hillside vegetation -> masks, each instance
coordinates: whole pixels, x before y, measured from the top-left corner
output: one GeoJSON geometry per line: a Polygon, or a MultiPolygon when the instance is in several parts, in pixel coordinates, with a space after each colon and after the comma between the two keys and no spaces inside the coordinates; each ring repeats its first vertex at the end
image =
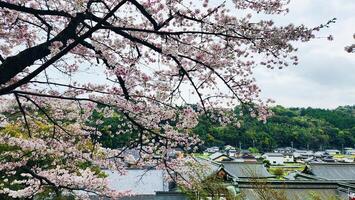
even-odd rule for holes
{"type": "Polygon", "coordinates": [[[213,123],[205,117],[202,117],[198,126],[193,131],[201,137],[205,142],[204,147],[230,145],[244,148],[255,147],[262,151],[267,151],[279,147],[291,146],[291,142],[295,148],[307,148],[315,150],[330,148],[354,147],[355,141],[355,106],[349,106],[339,107],[333,110],[309,108],[285,108],[281,106],[272,107],[274,114],[266,123],[260,122],[250,117],[244,117],[241,128],[238,128],[233,125],[222,126],[219,124],[213,123]]]}

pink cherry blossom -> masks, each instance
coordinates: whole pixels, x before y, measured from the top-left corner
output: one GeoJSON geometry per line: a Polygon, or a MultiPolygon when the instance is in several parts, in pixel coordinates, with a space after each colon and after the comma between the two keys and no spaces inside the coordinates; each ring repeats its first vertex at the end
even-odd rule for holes
{"type": "MultiPolygon", "coordinates": [[[[179,160],[171,160],[168,155],[175,148],[180,148],[189,153],[195,151],[202,142],[191,131],[203,114],[223,124],[233,124],[240,128],[240,117],[247,113],[263,122],[272,114],[267,107],[272,101],[262,101],[259,96],[261,91],[253,77],[254,67],[280,68],[298,64],[296,42],[307,42],[316,37],[315,33],[335,20],[316,27],[292,24],[281,26],[270,20],[257,20],[258,13],[282,16],[288,12],[288,0],[232,0],[233,7],[222,1],[218,4],[203,0],[189,2],[181,0],[121,0],[117,1],[103,0],[98,1],[84,0],[7,0],[0,2],[0,122],[4,128],[0,130],[0,144],[10,148],[1,154],[7,159],[0,159],[0,169],[10,183],[0,185],[0,192],[14,198],[31,198],[49,189],[52,196],[67,192],[84,197],[83,193],[74,192],[79,190],[101,196],[116,197],[128,195],[128,191],[112,191],[107,184],[107,179],[97,169],[110,168],[124,173],[127,163],[140,167],[149,165],[175,171],[181,165],[179,160]],[[128,134],[134,132],[138,135],[121,149],[105,148],[94,140],[107,133],[110,137],[128,134]],[[98,126],[104,126],[104,119],[115,117],[121,122],[117,127],[118,131],[103,133],[98,130],[98,126]],[[235,114],[231,108],[241,104],[250,110],[245,113],[235,114]],[[94,111],[102,117],[89,126],[88,122],[94,111]],[[129,151],[138,151],[139,159],[133,158],[129,151]],[[12,189],[9,184],[21,185],[18,190],[12,189]],[[245,11],[245,17],[237,15],[240,11],[245,11]]],[[[345,49],[350,52],[354,50],[353,45],[345,49]]]]}

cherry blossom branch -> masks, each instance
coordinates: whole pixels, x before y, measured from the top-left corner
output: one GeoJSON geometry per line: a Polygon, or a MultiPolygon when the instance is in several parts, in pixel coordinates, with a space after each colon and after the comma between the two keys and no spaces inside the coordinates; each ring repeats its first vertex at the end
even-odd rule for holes
{"type": "Polygon", "coordinates": [[[73,17],[69,14],[63,11],[51,10],[40,10],[23,6],[13,4],[2,1],[0,1],[0,8],[5,8],[21,12],[36,15],[42,15],[59,16],[70,18],[72,18],[73,17]]]}
{"type": "Polygon", "coordinates": [[[157,30],[161,27],[159,27],[157,22],[153,19],[152,15],[148,13],[148,11],[139,3],[135,0],[127,0],[130,2],[137,7],[137,8],[149,21],[153,26],[154,28],[154,30],[157,30]]]}
{"type": "MultiPolygon", "coordinates": [[[[59,59],[65,55],[75,47],[82,41],[84,40],[101,27],[101,24],[105,22],[109,18],[123,5],[126,3],[126,0],[122,0],[119,4],[115,6],[115,8],[106,15],[93,27],[85,33],[71,43],[57,54],[48,60],[48,61],[25,77],[17,82],[4,88],[0,89],[0,95],[5,94],[13,90],[22,85],[27,83],[33,78],[43,71],[45,69],[54,63],[59,59]]],[[[3,66],[6,61],[0,65],[0,72],[5,74],[5,78],[0,78],[0,85],[5,83],[11,78],[19,72],[17,71],[22,71],[26,67],[32,64],[36,58],[41,58],[50,53],[48,48],[49,44],[45,43],[35,48],[31,48],[24,51],[20,56],[24,57],[28,57],[27,53],[36,53],[38,48],[43,49],[44,47],[45,53],[33,58],[30,56],[33,60],[27,59],[23,59],[28,61],[23,61],[17,57],[12,57],[11,61],[16,62],[19,66],[13,63],[9,63],[14,65],[18,67],[8,72],[2,72],[3,69],[7,70],[10,67],[3,66]],[[22,65],[17,62],[25,62],[22,65]]],[[[62,33],[66,33],[68,31],[72,34],[78,24],[75,19],[72,26],[68,26],[62,33]]],[[[8,60],[9,58],[5,59],[8,60]]]]}
{"type": "MultiPolygon", "coordinates": [[[[23,92],[17,91],[13,92],[18,95],[25,98],[38,108],[40,112],[41,112],[46,116],[48,120],[56,126],[57,126],[63,131],[69,135],[71,135],[67,130],[57,123],[57,121],[50,116],[44,109],[33,100],[27,96],[25,95],[20,95],[24,93],[23,92]]],[[[28,94],[32,95],[29,93],[28,93],[28,94]]]]}
{"type": "Polygon", "coordinates": [[[29,124],[27,118],[26,114],[23,108],[18,95],[17,93],[14,93],[15,98],[18,104],[20,110],[23,116],[25,123],[25,125],[27,129],[29,137],[33,137],[32,136],[29,124]]]}
{"type": "Polygon", "coordinates": [[[40,180],[41,182],[44,181],[53,188],[57,196],[61,195],[60,194],[60,192],[58,186],[45,177],[41,176],[37,174],[28,167],[27,166],[23,166],[22,168],[21,166],[21,169],[28,173],[35,178],[40,180]]]}

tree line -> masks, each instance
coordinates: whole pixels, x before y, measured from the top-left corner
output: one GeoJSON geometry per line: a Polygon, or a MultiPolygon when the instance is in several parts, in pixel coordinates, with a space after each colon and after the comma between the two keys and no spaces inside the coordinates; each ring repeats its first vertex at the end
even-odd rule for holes
{"type": "MultiPolygon", "coordinates": [[[[244,116],[240,128],[235,127],[235,125],[229,124],[225,126],[218,123],[213,122],[206,117],[201,117],[198,125],[193,130],[194,133],[199,135],[204,142],[204,147],[230,145],[246,149],[253,146],[261,151],[269,151],[275,148],[293,146],[294,148],[318,150],[323,150],[327,148],[334,148],[341,149],[345,147],[354,147],[355,141],[355,106],[344,106],[333,109],[303,108],[287,108],[280,106],[276,106],[272,108],[273,114],[266,123],[261,122],[249,116],[244,116]]],[[[234,112],[238,112],[240,108],[236,107],[234,112]]]]}
{"type": "MultiPolygon", "coordinates": [[[[263,152],[272,150],[279,147],[292,147],[301,149],[322,150],[329,148],[334,148],[341,149],[345,147],[354,147],[355,141],[355,106],[344,106],[333,109],[303,108],[287,108],[280,106],[276,106],[272,108],[273,114],[265,123],[247,115],[244,115],[241,120],[241,126],[239,127],[231,123],[226,125],[217,122],[206,116],[200,116],[198,125],[192,131],[192,133],[198,135],[203,142],[200,150],[213,146],[217,146],[222,147],[226,145],[230,145],[244,149],[252,148],[263,152]]],[[[138,134],[134,132],[123,134],[113,134],[117,136],[110,134],[104,134],[125,130],[124,126],[120,126],[122,119],[119,114],[115,115],[111,118],[106,118],[98,112],[95,111],[89,121],[93,122],[99,119],[103,122],[97,127],[103,134],[96,140],[105,146],[111,148],[117,148],[125,146],[132,139],[137,138],[138,134]]],[[[235,107],[234,112],[239,113],[241,107],[235,107]]]]}

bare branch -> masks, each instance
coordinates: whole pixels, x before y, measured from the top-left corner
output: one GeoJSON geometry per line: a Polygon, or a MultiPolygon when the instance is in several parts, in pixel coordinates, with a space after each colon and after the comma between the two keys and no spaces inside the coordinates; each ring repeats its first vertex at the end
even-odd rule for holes
{"type": "Polygon", "coordinates": [[[25,123],[28,133],[29,137],[33,137],[32,136],[29,124],[27,118],[26,114],[23,108],[17,93],[14,93],[15,98],[18,104],[20,110],[23,116],[25,123]]]}

